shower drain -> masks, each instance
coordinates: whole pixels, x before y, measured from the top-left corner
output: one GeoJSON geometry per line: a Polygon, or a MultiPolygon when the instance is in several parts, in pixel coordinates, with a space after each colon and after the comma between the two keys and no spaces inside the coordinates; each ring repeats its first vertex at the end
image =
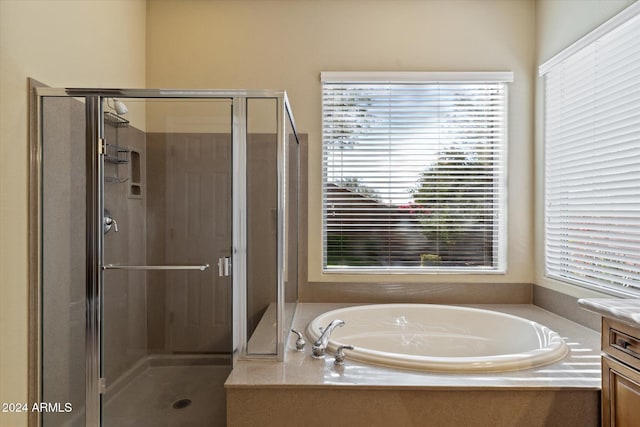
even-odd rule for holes
{"type": "Polygon", "coordinates": [[[173,403],[173,405],[172,405],[174,409],[183,409],[191,405],[192,401],[189,399],[180,399],[173,403]]]}

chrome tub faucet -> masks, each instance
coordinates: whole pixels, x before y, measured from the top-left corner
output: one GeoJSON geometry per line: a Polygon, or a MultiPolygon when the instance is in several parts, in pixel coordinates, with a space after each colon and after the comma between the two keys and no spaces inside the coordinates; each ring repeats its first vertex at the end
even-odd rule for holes
{"type": "Polygon", "coordinates": [[[327,348],[330,336],[334,329],[339,326],[341,327],[345,325],[344,321],[337,319],[331,322],[322,332],[321,336],[315,341],[312,347],[312,356],[315,358],[321,358],[324,356],[326,348],[327,348]]]}

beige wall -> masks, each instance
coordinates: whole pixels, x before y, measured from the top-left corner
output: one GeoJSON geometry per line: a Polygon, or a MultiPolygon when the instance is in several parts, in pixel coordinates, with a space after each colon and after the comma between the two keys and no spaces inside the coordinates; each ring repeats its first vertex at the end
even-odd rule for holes
{"type": "MultiPolygon", "coordinates": [[[[537,179],[533,182],[534,85],[537,65],[629,4],[633,0],[476,0],[386,1],[366,0],[284,1],[189,1],[100,0],[86,1],[46,0],[0,0],[0,402],[25,401],[27,385],[27,190],[28,186],[27,135],[27,76],[33,77],[51,86],[104,87],[263,88],[288,89],[300,132],[309,133],[309,258],[309,274],[312,281],[332,280],[320,274],[320,70],[440,71],[453,70],[514,71],[516,77],[510,92],[509,178],[509,271],[505,276],[446,276],[446,282],[535,282],[575,295],[581,291],[543,279],[540,255],[534,268],[533,249],[541,250],[541,183],[540,96],[537,90],[535,152],[537,179]],[[536,239],[534,247],[534,186],[537,190],[536,239]]],[[[442,281],[437,277],[380,277],[385,281],[442,281]]],[[[26,418],[0,415],[0,426],[19,426],[26,418]]],[[[362,276],[343,279],[362,281],[362,276]]]]}
{"type": "Polygon", "coordinates": [[[533,279],[533,195],[532,191],[533,77],[535,6],[533,1],[491,0],[373,1],[369,0],[333,1],[257,1],[165,1],[148,3],[147,28],[147,84],[151,87],[259,88],[286,89],[289,94],[299,131],[309,134],[309,280],[313,282],[331,281],[444,282],[530,283],[533,279]],[[510,88],[508,274],[502,275],[444,276],[333,276],[321,274],[321,218],[320,214],[321,162],[321,96],[319,72],[332,70],[423,71],[514,71],[515,81],[510,88]]]}
{"type": "MultiPolygon", "coordinates": [[[[32,77],[51,86],[102,87],[145,87],[145,0],[40,1],[1,0],[0,6],[0,244],[0,402],[24,402],[27,397],[27,256],[28,139],[27,77],[32,77]]],[[[26,423],[26,416],[0,414],[0,426],[18,426],[26,423]]]]}
{"type": "Polygon", "coordinates": [[[604,295],[589,290],[569,285],[544,277],[544,203],[543,199],[544,179],[543,155],[544,151],[543,130],[543,100],[544,82],[542,78],[538,77],[537,67],[609,19],[634,2],[634,0],[536,0],[536,38],[535,107],[535,204],[535,283],[542,286],[576,297],[595,297],[604,295]]]}

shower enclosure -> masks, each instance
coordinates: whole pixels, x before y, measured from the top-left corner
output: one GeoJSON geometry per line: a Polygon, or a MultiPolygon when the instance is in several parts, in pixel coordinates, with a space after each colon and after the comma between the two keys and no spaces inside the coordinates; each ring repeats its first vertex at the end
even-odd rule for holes
{"type": "Polygon", "coordinates": [[[298,139],[285,91],[55,89],[40,87],[34,89],[31,165],[31,281],[35,304],[32,317],[32,401],[55,403],[63,410],[33,414],[33,423],[46,426],[189,426],[225,424],[225,397],[223,384],[237,357],[282,360],[285,340],[297,302],[298,266],[298,139]]]}

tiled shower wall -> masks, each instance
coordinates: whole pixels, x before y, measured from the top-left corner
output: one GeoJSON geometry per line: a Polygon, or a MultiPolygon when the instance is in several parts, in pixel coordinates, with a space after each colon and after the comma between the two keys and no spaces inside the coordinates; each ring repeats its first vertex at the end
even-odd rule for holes
{"type": "MultiPolygon", "coordinates": [[[[104,373],[108,385],[147,354],[146,311],[147,273],[143,271],[107,270],[104,276],[103,326],[104,330],[103,353],[105,358],[104,373]]],[[[127,163],[115,164],[105,160],[104,206],[118,223],[118,232],[113,228],[104,235],[104,254],[105,264],[146,265],[146,193],[146,169],[144,160],[140,162],[141,166],[139,182],[142,191],[140,196],[131,194],[132,178],[132,152],[127,152],[127,163]]],[[[146,142],[144,133],[132,126],[117,128],[105,124],[104,128],[106,144],[116,144],[139,154],[141,160],[146,158],[146,142]]]]}

